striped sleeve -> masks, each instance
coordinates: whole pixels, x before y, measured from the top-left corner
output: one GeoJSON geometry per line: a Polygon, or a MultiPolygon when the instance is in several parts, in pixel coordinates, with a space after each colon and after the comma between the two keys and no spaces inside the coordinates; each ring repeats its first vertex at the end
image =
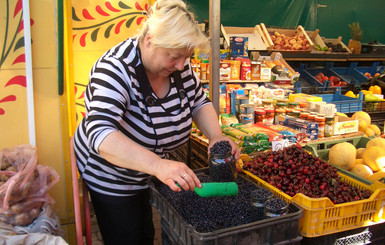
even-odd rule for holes
{"type": "Polygon", "coordinates": [[[127,107],[129,106],[129,99],[127,83],[124,79],[127,79],[126,72],[122,64],[118,59],[110,58],[103,58],[97,62],[90,75],[90,82],[88,88],[89,96],[85,97],[90,101],[86,103],[88,107],[85,127],[89,146],[94,152],[99,153],[99,147],[101,143],[107,135],[114,131],[117,131],[122,120],[127,107]]]}

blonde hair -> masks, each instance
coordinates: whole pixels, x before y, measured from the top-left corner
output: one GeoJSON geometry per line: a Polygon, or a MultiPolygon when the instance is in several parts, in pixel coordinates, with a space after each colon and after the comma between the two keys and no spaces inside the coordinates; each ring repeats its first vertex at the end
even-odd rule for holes
{"type": "Polygon", "coordinates": [[[208,44],[208,39],[199,28],[195,20],[194,14],[187,9],[187,5],[181,0],[157,0],[149,11],[149,16],[143,27],[142,31],[139,35],[139,39],[143,39],[147,33],[151,35],[151,41],[155,46],[165,48],[187,48],[192,49],[196,47],[207,48],[208,44]]]}

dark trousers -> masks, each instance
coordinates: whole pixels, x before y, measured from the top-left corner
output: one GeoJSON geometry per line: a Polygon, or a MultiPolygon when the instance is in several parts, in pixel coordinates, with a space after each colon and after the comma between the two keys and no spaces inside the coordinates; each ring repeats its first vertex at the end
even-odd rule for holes
{"type": "Polygon", "coordinates": [[[149,189],[146,190],[137,195],[126,197],[120,197],[104,195],[93,191],[89,189],[90,195],[97,219],[100,231],[105,245],[117,245],[121,244],[128,245],[153,245],[155,232],[152,217],[152,208],[149,201],[150,197],[149,189]]]}

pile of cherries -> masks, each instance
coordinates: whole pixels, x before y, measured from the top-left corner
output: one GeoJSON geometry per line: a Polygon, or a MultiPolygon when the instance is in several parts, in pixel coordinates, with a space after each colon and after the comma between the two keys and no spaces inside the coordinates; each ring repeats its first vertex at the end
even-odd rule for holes
{"type": "Polygon", "coordinates": [[[244,163],[243,168],[275,187],[281,190],[292,197],[298,193],[302,193],[308,197],[315,198],[327,197],[335,204],[355,201],[369,198],[373,192],[367,189],[361,189],[346,182],[341,180],[336,168],[332,166],[325,161],[307,152],[299,144],[295,144],[278,151],[260,152],[252,161],[244,163]]]}

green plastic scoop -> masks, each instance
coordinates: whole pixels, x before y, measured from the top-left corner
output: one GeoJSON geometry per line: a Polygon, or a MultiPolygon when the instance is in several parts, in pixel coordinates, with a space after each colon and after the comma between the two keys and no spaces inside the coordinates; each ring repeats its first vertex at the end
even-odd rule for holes
{"type": "Polygon", "coordinates": [[[209,182],[207,183],[201,183],[202,187],[201,188],[195,187],[195,190],[194,188],[195,193],[201,197],[208,197],[229,196],[233,196],[238,195],[238,185],[234,182],[209,182]]]}

